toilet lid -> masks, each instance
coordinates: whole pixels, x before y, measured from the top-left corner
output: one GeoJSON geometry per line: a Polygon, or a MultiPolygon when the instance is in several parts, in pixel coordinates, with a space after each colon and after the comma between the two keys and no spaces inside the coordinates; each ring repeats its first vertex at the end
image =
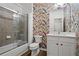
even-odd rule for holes
{"type": "Polygon", "coordinates": [[[39,45],[39,43],[34,43],[30,44],[30,47],[38,47],[39,45]]]}

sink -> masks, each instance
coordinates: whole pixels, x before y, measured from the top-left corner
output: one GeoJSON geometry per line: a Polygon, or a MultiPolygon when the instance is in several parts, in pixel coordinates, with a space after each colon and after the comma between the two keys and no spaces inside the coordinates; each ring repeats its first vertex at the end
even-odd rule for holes
{"type": "Polygon", "coordinates": [[[57,36],[68,37],[76,37],[76,36],[75,32],[55,32],[51,34],[50,33],[46,35],[49,36],[49,35],[52,36],[57,36]]]}

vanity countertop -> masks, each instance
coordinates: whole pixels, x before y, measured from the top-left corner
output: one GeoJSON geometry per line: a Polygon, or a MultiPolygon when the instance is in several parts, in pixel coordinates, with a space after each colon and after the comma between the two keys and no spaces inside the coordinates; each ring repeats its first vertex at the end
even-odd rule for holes
{"type": "Polygon", "coordinates": [[[73,32],[60,32],[58,33],[56,32],[52,34],[47,34],[47,36],[53,36],[64,37],[77,37],[75,33],[73,32]]]}

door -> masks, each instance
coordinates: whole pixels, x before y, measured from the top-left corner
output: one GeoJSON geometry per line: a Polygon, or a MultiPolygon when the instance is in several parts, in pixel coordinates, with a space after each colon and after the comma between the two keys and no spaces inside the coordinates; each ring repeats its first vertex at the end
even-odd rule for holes
{"type": "Polygon", "coordinates": [[[76,44],[64,42],[62,43],[60,43],[59,48],[59,56],[75,56],[76,54],[76,44]]]}
{"type": "Polygon", "coordinates": [[[56,37],[46,37],[48,38],[47,43],[47,55],[50,56],[58,56],[58,48],[59,50],[58,43],[58,38],[56,37]]]}

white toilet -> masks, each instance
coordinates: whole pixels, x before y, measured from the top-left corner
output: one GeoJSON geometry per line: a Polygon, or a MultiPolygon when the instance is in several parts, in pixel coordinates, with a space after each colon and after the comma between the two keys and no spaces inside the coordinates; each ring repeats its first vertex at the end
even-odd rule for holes
{"type": "Polygon", "coordinates": [[[40,44],[42,40],[42,36],[36,35],[33,37],[35,38],[35,42],[30,44],[30,46],[29,46],[31,51],[32,51],[31,55],[34,56],[36,56],[39,52],[40,51],[39,46],[39,42],[40,44]]]}

